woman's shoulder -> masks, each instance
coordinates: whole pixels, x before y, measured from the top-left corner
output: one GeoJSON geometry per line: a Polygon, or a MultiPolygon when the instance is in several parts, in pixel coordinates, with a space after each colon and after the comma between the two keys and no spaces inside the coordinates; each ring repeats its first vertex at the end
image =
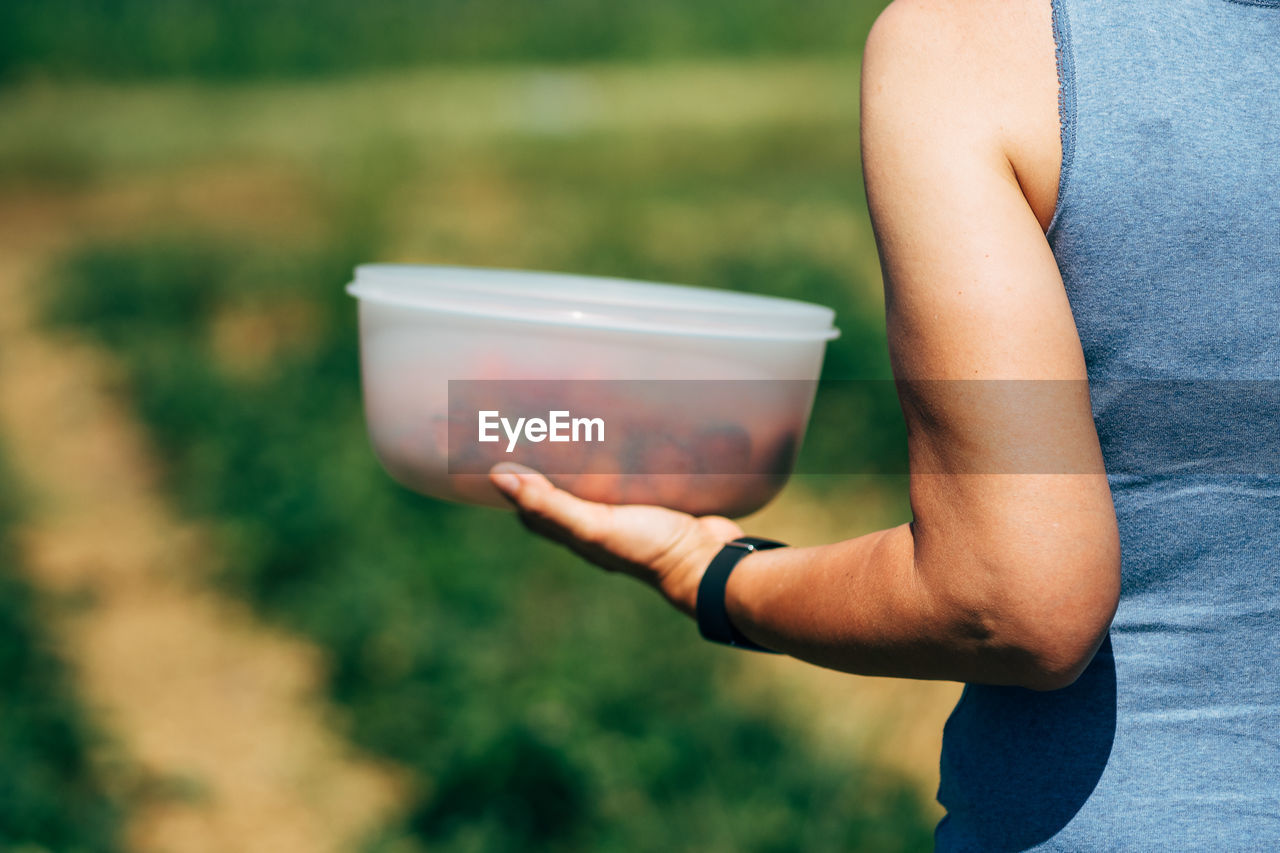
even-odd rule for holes
{"type": "Polygon", "coordinates": [[[867,102],[903,134],[911,133],[936,139],[939,145],[979,138],[1008,160],[1012,171],[1042,225],[1047,226],[1056,201],[1061,155],[1059,128],[1057,59],[1050,0],[894,0],[878,17],[869,34],[864,55],[862,86],[865,110],[867,102]]]}

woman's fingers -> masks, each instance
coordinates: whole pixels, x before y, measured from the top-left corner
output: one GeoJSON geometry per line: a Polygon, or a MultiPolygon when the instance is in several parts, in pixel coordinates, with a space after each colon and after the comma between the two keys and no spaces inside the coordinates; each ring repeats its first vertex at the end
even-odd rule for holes
{"type": "Polygon", "coordinates": [[[659,589],[679,609],[692,616],[696,605],[696,594],[702,571],[724,543],[743,534],[735,522],[719,517],[698,518],[658,506],[629,505],[615,506],[584,500],[554,486],[544,475],[517,463],[501,463],[491,468],[490,477],[495,486],[517,507],[521,521],[533,531],[562,544],[601,568],[631,575],[659,589]]]}
{"type": "Polygon", "coordinates": [[[600,545],[607,538],[610,524],[610,508],[605,505],[583,500],[553,485],[546,477],[530,468],[514,463],[504,462],[494,466],[490,473],[491,480],[502,493],[515,504],[525,522],[537,532],[561,541],[572,540],[585,545],[600,545]]]}

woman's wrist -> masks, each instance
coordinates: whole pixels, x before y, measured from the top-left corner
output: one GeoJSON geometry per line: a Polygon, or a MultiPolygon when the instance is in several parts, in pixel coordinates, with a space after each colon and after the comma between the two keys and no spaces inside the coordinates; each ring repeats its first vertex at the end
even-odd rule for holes
{"type": "Polygon", "coordinates": [[[660,582],[660,588],[663,594],[673,606],[691,618],[696,618],[697,591],[702,578],[710,562],[723,546],[722,542],[706,541],[698,544],[689,551],[675,568],[665,573],[660,582]]]}
{"type": "Polygon", "coordinates": [[[661,571],[658,580],[659,589],[672,605],[689,617],[696,618],[696,605],[699,585],[711,561],[725,545],[735,537],[724,538],[699,529],[697,534],[691,537],[689,544],[682,549],[678,558],[665,571],[661,571]]]}

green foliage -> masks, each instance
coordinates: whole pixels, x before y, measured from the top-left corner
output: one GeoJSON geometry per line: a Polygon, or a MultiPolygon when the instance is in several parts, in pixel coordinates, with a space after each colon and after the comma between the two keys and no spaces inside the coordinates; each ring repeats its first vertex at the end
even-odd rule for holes
{"type": "MultiPolygon", "coordinates": [[[[340,291],[356,262],[389,259],[552,269],[702,284],[811,299],[836,307],[843,336],[828,350],[828,377],[888,377],[873,251],[858,204],[862,192],[852,119],[824,111],[811,125],[791,121],[663,130],[482,136],[448,149],[370,129],[367,149],[354,147],[309,185],[309,199],[330,207],[321,239],[301,245],[191,231],[83,245],[65,257],[51,290],[50,319],[94,334],[120,357],[134,402],[162,454],[172,494],[186,511],[214,526],[226,561],[222,582],[273,618],[314,639],[329,656],[329,688],[359,745],[414,770],[416,798],[403,822],[370,842],[377,850],[506,851],[899,851],[928,849],[932,829],[924,805],[908,781],[814,745],[778,715],[734,701],[730,672],[751,659],[698,641],[694,627],[653,595],[527,535],[508,514],[421,499],[392,484],[368,451],[360,404],[354,303],[340,291]],[[312,332],[249,370],[230,363],[216,328],[228,312],[303,305],[312,332]]],[[[808,470],[832,470],[853,443],[872,448],[894,444],[877,420],[852,418],[850,428],[807,445],[808,470]]],[[[874,404],[855,397],[826,404],[857,413],[874,404]]],[[[295,131],[273,144],[303,146],[314,134],[295,131]]],[[[678,96],[682,78],[672,78],[659,96],[678,96]]]]}
{"type": "Polygon", "coordinates": [[[842,0],[702,0],[696,3],[665,0],[629,3],[596,0],[367,0],[358,4],[341,0],[200,0],[9,0],[0,6],[0,78],[36,73],[117,78],[176,76],[240,80],[267,75],[305,76],[361,69],[462,62],[564,61],[702,55],[855,51],[880,4],[842,0]]]}
{"type": "Polygon", "coordinates": [[[118,804],[105,793],[89,756],[95,738],[86,723],[70,685],[67,670],[50,645],[41,620],[42,603],[18,572],[15,553],[6,535],[18,514],[7,472],[0,465],[0,849],[84,853],[116,850],[119,825],[118,804]]]}
{"type": "MultiPolygon", "coordinates": [[[[276,253],[194,237],[86,247],[68,257],[50,311],[55,320],[90,330],[118,351],[128,369],[136,402],[169,461],[172,489],[187,509],[219,525],[229,558],[226,582],[277,618],[316,639],[330,653],[332,696],[350,712],[353,736],[363,746],[415,769],[423,792],[404,825],[387,833],[437,850],[914,850],[927,848],[931,832],[922,805],[904,780],[862,768],[788,737],[780,721],[738,706],[722,687],[731,652],[699,643],[691,626],[652,595],[583,566],[560,550],[531,539],[504,513],[431,502],[398,489],[377,468],[366,447],[359,400],[353,307],[338,288],[355,261],[376,256],[376,247],[354,243],[324,252],[276,253]],[[246,282],[270,282],[264,298],[304,298],[320,314],[319,339],[248,377],[226,370],[210,345],[210,316],[244,298],[246,282]]],[[[777,292],[778,265],[723,262],[734,285],[777,292]]],[[[833,284],[836,275],[813,266],[797,280],[833,284]]]]}

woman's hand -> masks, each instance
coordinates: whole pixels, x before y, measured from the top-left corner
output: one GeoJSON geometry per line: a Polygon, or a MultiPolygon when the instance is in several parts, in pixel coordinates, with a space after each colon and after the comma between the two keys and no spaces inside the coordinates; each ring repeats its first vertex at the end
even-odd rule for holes
{"type": "Polygon", "coordinates": [[[583,500],[551,484],[541,473],[515,463],[500,463],[489,473],[493,483],[515,506],[523,523],[531,530],[561,544],[605,570],[625,573],[655,587],[676,607],[691,617],[695,614],[698,585],[708,564],[725,543],[743,535],[741,528],[731,520],[717,516],[698,517],[657,506],[632,505],[616,506],[583,500]]]}

